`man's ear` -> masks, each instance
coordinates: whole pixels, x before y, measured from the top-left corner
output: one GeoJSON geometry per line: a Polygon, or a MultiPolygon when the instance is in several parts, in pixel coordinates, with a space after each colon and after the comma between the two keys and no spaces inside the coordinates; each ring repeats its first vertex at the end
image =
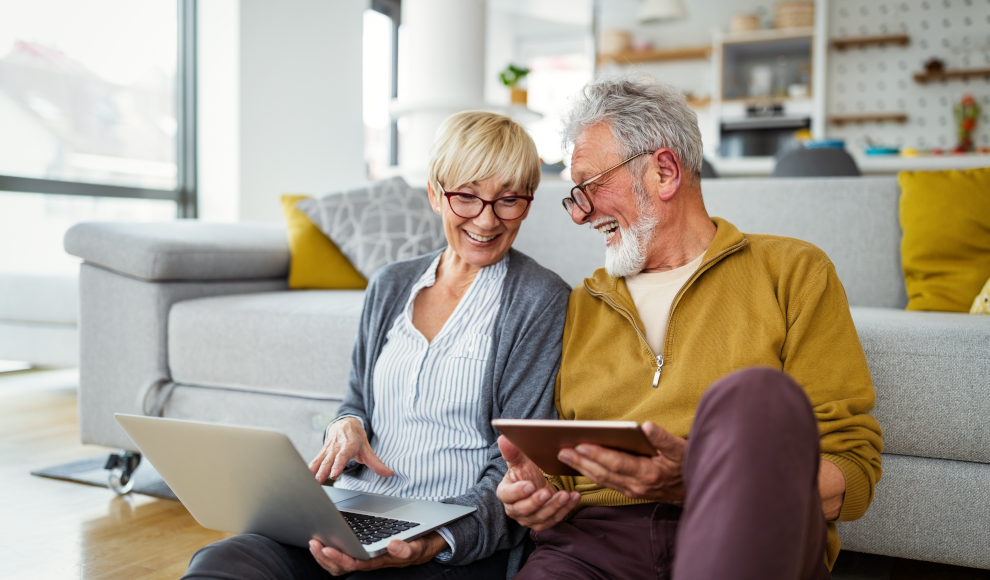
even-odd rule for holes
{"type": "Polygon", "coordinates": [[[661,148],[654,152],[651,157],[653,164],[650,173],[660,199],[664,201],[669,201],[679,189],[683,180],[682,167],[676,154],[668,148],[661,148]]]}

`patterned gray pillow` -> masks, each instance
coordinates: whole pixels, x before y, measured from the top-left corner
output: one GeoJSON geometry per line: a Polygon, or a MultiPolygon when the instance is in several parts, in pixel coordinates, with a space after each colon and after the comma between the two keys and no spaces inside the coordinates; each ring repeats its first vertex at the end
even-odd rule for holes
{"type": "Polygon", "coordinates": [[[332,193],[318,199],[304,199],[295,206],[305,213],[336,245],[362,275],[369,279],[373,273],[386,264],[438,250],[447,245],[441,218],[432,209],[426,190],[411,187],[399,176],[350,191],[332,193]]]}

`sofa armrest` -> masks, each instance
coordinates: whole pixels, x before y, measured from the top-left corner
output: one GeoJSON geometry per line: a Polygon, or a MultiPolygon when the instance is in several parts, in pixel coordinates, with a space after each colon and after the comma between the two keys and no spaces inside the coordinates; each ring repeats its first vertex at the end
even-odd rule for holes
{"type": "Polygon", "coordinates": [[[74,225],[65,233],[64,246],[67,252],[97,266],[135,278],[150,281],[202,280],[241,280],[283,278],[288,274],[290,256],[285,227],[263,224],[226,224],[202,223],[191,219],[167,223],[131,223],[87,222],[74,225]]]}

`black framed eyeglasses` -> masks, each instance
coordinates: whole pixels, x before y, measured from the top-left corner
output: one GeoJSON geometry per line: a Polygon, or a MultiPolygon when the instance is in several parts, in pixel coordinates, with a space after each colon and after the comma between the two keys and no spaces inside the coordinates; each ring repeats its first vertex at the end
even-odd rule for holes
{"type": "Polygon", "coordinates": [[[594,205],[587,191],[587,186],[614,170],[643,155],[652,153],[647,151],[638,153],[614,166],[586,180],[572,188],[570,192],[570,196],[562,200],[563,207],[570,215],[575,204],[585,215],[590,215],[594,210],[594,205]]]}
{"type": "Polygon", "coordinates": [[[454,214],[465,219],[472,219],[479,216],[487,205],[491,205],[495,216],[501,220],[510,221],[518,219],[522,217],[533,198],[532,196],[507,196],[492,200],[486,200],[474,194],[459,192],[446,192],[441,184],[437,182],[441,192],[447,199],[449,205],[454,214]]]}

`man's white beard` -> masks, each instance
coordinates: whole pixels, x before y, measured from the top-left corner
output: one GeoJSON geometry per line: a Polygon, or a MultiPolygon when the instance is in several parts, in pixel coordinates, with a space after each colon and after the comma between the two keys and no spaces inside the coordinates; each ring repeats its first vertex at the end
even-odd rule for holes
{"type": "Polygon", "coordinates": [[[657,217],[650,214],[647,205],[648,200],[642,183],[637,180],[633,188],[640,207],[641,218],[638,222],[627,228],[619,228],[620,238],[617,242],[606,247],[605,267],[608,274],[615,277],[623,277],[636,274],[642,271],[646,261],[648,246],[654,229],[658,222],[657,217]]]}

